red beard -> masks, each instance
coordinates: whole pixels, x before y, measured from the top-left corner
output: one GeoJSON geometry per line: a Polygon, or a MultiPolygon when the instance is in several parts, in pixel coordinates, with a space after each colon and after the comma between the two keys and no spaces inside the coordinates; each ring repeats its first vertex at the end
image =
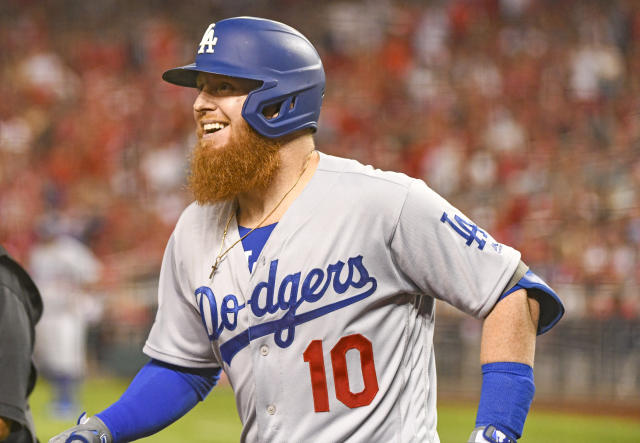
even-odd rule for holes
{"type": "Polygon", "coordinates": [[[244,123],[237,132],[233,133],[230,140],[226,146],[219,148],[211,148],[199,138],[191,157],[190,172],[188,179],[188,186],[197,202],[202,205],[231,199],[242,193],[254,190],[264,190],[271,184],[279,167],[279,154],[280,142],[264,137],[244,123]]]}

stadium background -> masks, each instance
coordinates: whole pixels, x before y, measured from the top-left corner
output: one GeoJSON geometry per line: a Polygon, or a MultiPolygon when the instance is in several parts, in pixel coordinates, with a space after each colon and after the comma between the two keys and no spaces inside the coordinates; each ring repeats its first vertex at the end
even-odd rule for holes
{"type": "MultiPolygon", "coordinates": [[[[103,261],[105,273],[95,301],[104,305],[103,317],[90,331],[90,377],[129,376],[145,361],[139,350],[153,319],[156,280],[163,249],[180,211],[190,200],[184,186],[187,155],[195,140],[190,109],[196,93],[161,82],[160,75],[166,68],[188,63],[204,29],[212,21],[235,15],[255,15],[281,20],[299,29],[318,46],[329,78],[317,141],[319,150],[421,178],[500,240],[521,250],[527,262],[557,290],[568,308],[563,322],[539,340],[536,362],[536,405],[640,417],[640,2],[631,0],[524,0],[376,1],[236,0],[151,1],[5,0],[0,3],[0,243],[27,266],[30,250],[39,242],[38,230],[53,212],[63,220],[68,233],[82,240],[103,261]]],[[[476,396],[480,383],[477,348],[481,324],[439,304],[435,338],[441,400],[476,396]]]]}

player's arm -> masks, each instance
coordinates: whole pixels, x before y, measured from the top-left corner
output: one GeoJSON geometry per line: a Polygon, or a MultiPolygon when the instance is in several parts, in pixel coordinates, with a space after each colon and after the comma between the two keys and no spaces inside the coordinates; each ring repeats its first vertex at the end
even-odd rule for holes
{"type": "Polygon", "coordinates": [[[535,350],[535,346],[540,308],[538,301],[528,296],[527,289],[518,289],[505,298],[499,301],[484,321],[482,331],[481,350],[480,357],[482,365],[498,362],[511,361],[533,366],[535,350]]]}
{"type": "Polygon", "coordinates": [[[184,368],[154,360],[152,360],[140,370],[127,389],[117,402],[93,417],[81,416],[77,425],[52,438],[49,443],[63,443],[76,441],[88,443],[115,443],[132,441],[155,433],[177,420],[205,398],[218,381],[221,372],[220,368],[184,368]]]}
{"type": "Polygon", "coordinates": [[[483,325],[480,357],[482,366],[483,380],[481,396],[476,419],[476,428],[470,438],[469,442],[512,442],[520,438],[535,390],[533,375],[533,367],[536,336],[552,327],[562,315],[563,311],[562,305],[553,290],[521,263],[516,274],[519,279],[516,284],[510,284],[490,313],[485,319],[483,325]]]}

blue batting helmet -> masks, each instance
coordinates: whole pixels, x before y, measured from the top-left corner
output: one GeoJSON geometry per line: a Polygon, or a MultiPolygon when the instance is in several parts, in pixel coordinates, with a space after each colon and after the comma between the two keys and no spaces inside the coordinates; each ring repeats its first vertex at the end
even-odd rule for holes
{"type": "Polygon", "coordinates": [[[243,117],[254,130],[267,137],[276,138],[307,127],[317,130],[319,116],[325,85],[325,74],[319,55],[309,40],[292,27],[272,20],[250,17],[237,17],[223,20],[209,25],[197,48],[195,63],[165,71],[162,77],[165,81],[182,86],[196,87],[196,78],[199,72],[204,72],[262,81],[261,86],[249,93],[242,110],[243,117]],[[267,118],[263,113],[265,107],[279,104],[279,109],[275,117],[267,118]]]}

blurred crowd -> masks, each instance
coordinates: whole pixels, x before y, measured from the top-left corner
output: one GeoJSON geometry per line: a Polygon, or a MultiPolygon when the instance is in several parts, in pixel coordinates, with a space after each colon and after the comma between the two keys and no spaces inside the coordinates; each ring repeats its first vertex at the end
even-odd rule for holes
{"type": "Polygon", "coordinates": [[[640,318],[640,2],[629,0],[574,0],[324,1],[152,1],[6,0],[0,3],[0,243],[25,264],[53,219],[58,230],[84,242],[103,264],[102,286],[106,291],[124,282],[152,278],[158,273],[163,250],[177,217],[191,199],[184,186],[189,152],[196,139],[191,109],[196,92],[164,83],[159,76],[168,68],[192,62],[201,34],[210,22],[233,15],[258,15],[281,20],[299,29],[313,41],[324,60],[328,82],[316,145],[322,151],[421,178],[499,240],[520,250],[528,264],[551,283],[567,302],[568,315],[640,318]]]}

